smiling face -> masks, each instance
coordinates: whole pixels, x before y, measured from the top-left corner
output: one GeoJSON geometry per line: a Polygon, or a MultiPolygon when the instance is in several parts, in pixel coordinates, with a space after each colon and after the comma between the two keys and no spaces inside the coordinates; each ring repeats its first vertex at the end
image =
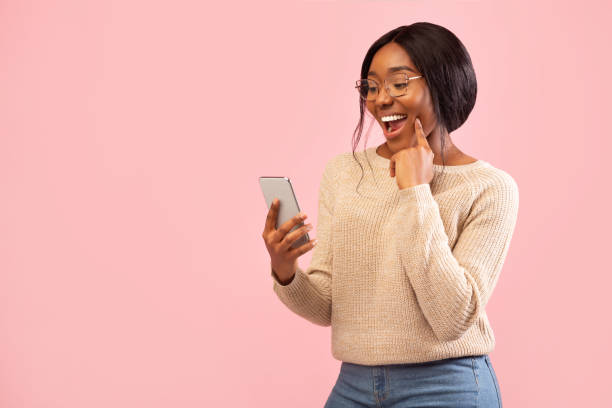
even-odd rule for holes
{"type": "Polygon", "coordinates": [[[376,119],[383,129],[389,149],[393,152],[411,146],[415,138],[414,122],[417,117],[420,119],[426,136],[430,136],[436,123],[430,93],[424,77],[408,80],[407,94],[397,97],[391,97],[384,88],[383,83],[386,78],[397,72],[407,73],[409,77],[423,75],[416,68],[406,51],[398,43],[390,42],[378,50],[372,60],[367,78],[375,80],[380,85],[376,101],[366,101],[367,109],[376,119]],[[406,123],[396,136],[390,137],[385,131],[386,125],[380,118],[393,113],[406,114],[408,117],[406,123]],[[406,67],[399,70],[392,70],[397,67],[406,67]]]}

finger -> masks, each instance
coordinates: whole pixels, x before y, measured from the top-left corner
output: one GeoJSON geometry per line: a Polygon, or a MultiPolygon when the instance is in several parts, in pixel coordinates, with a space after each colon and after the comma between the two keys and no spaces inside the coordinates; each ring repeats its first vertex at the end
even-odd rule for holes
{"type": "Polygon", "coordinates": [[[267,215],[265,224],[264,233],[268,233],[274,230],[277,218],[279,204],[280,204],[278,199],[274,198],[270,207],[267,215]]]}
{"type": "Polygon", "coordinates": [[[300,256],[310,250],[316,245],[317,241],[317,239],[313,239],[308,242],[288,252],[291,258],[296,258],[300,256]]]}
{"type": "Polygon", "coordinates": [[[415,119],[414,125],[415,133],[415,139],[418,145],[422,143],[422,138],[424,138],[424,134],[421,121],[417,116],[415,119]]]}
{"type": "Polygon", "coordinates": [[[306,224],[302,226],[287,234],[282,241],[280,248],[283,250],[288,250],[295,241],[312,230],[312,224],[306,224]]]}
{"type": "Polygon", "coordinates": [[[306,217],[305,213],[303,218],[299,216],[301,215],[297,214],[295,216],[288,220],[284,223],[276,230],[275,235],[272,242],[278,242],[284,239],[285,235],[295,226],[301,223],[306,217]]]}
{"type": "Polygon", "coordinates": [[[417,145],[424,145],[428,147],[430,147],[426,138],[422,124],[419,118],[417,117],[415,121],[415,129],[416,139],[417,145]]]}

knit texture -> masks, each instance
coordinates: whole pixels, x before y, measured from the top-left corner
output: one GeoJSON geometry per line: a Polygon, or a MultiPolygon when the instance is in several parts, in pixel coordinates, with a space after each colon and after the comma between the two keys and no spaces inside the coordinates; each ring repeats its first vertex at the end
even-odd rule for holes
{"type": "Polygon", "coordinates": [[[327,161],[320,183],[317,228],[318,244],[313,248],[311,262],[306,271],[299,267],[291,283],[282,286],[272,269],[273,289],[280,301],[296,314],[317,325],[331,327],[332,355],[336,360],[365,365],[416,363],[464,356],[487,354],[494,349],[495,339],[485,309],[498,280],[512,237],[518,214],[519,194],[517,184],[509,174],[482,160],[459,166],[443,166],[433,165],[434,175],[432,182],[399,190],[396,179],[389,176],[389,160],[376,153],[376,146],[354,153],[363,167],[363,173],[352,152],[338,154],[327,161]]]}

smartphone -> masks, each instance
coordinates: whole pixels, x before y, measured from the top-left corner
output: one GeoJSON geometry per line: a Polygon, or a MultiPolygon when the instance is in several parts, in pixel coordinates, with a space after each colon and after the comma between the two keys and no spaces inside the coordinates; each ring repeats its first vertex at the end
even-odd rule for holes
{"type": "MultiPolygon", "coordinates": [[[[258,178],[265,201],[266,205],[269,210],[275,197],[279,199],[279,211],[275,227],[276,229],[281,225],[295,216],[301,211],[289,177],[283,177],[263,176],[258,178]]],[[[291,246],[291,248],[296,248],[311,241],[307,233],[297,239],[291,246]]],[[[289,232],[293,231],[304,225],[303,221],[293,227],[289,232]]]]}

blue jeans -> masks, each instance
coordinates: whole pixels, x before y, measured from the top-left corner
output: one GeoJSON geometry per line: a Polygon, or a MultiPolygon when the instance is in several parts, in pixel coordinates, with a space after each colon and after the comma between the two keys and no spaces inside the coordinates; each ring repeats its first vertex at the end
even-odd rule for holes
{"type": "Polygon", "coordinates": [[[412,364],[398,364],[369,366],[342,362],[339,375],[324,408],[345,408],[362,407],[383,408],[440,407],[472,407],[501,408],[502,404],[497,377],[487,354],[476,356],[469,356],[412,364]]]}

